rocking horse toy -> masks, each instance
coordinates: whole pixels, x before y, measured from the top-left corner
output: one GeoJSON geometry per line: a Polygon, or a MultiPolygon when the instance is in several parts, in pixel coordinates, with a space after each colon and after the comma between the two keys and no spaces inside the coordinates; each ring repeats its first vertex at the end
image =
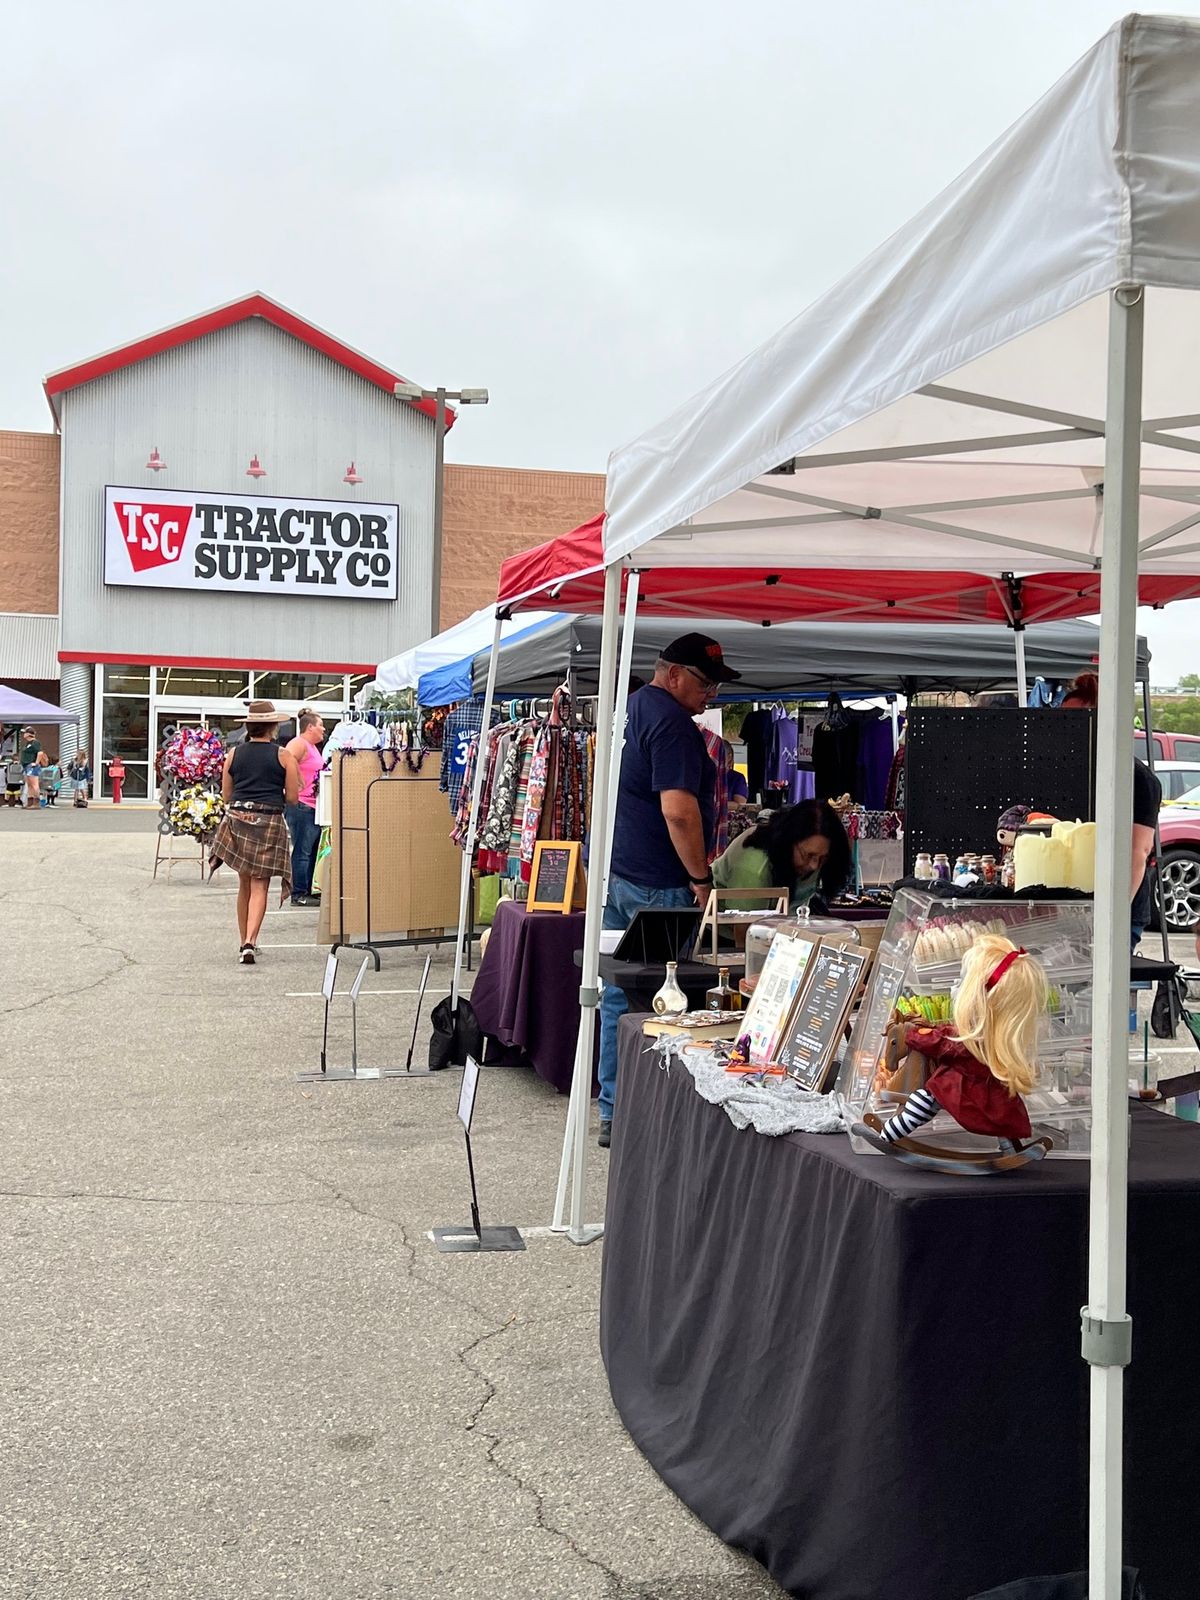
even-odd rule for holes
{"type": "Polygon", "coordinates": [[[870,1112],[851,1131],[877,1149],[914,1166],[966,1175],[1013,1170],[1045,1157],[1053,1143],[1048,1137],[1034,1140],[1024,1096],[1035,1082],[1038,1026],[1047,1000],[1047,979],[1040,963],[1001,934],[982,934],[965,953],[950,1023],[930,1025],[896,1021],[889,1027],[884,1056],[887,1092],[904,1100],[900,1109],[886,1121],[870,1112]],[[929,1144],[911,1135],[944,1110],[965,1130],[997,1138],[996,1151],[971,1152],[929,1144]]]}

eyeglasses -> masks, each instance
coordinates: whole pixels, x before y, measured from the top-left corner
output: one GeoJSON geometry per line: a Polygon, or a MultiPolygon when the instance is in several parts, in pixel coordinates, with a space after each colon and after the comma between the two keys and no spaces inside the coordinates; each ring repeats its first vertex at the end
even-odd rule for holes
{"type": "Polygon", "coordinates": [[[720,684],[710,679],[698,670],[689,665],[685,665],[684,670],[694,677],[704,690],[707,695],[714,696],[719,692],[720,684]]]}

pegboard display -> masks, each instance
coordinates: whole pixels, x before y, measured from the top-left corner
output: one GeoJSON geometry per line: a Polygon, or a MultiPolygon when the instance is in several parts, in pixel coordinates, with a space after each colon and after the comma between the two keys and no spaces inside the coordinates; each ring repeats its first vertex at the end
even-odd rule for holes
{"type": "Polygon", "coordinates": [[[1068,820],[1095,818],[1095,714],[1088,710],[937,708],[909,707],[907,728],[904,869],[910,875],[918,852],[945,852],[952,858],[968,851],[996,853],[996,823],[1003,810],[1021,802],[1068,820]]]}

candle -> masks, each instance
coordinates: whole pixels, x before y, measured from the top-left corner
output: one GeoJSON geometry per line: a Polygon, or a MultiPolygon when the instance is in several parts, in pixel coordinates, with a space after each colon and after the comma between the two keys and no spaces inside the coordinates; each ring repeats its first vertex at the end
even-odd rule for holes
{"type": "Polygon", "coordinates": [[[1032,834],[1024,834],[1017,837],[1014,848],[1015,886],[1018,891],[1033,886],[1062,887],[1068,884],[1069,856],[1066,840],[1032,834]]]}
{"type": "Polygon", "coordinates": [[[1068,854],[1068,868],[1063,886],[1093,894],[1095,885],[1095,846],[1096,826],[1094,822],[1077,822],[1057,822],[1052,829],[1052,839],[1062,841],[1066,846],[1068,854]]]}

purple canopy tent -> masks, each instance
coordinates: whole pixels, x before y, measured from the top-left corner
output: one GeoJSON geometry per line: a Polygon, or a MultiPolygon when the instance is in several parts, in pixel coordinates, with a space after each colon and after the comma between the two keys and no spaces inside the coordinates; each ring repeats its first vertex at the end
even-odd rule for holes
{"type": "Polygon", "coordinates": [[[4,684],[0,684],[0,725],[24,725],[79,723],[80,719],[78,714],[24,694],[4,684]]]}

